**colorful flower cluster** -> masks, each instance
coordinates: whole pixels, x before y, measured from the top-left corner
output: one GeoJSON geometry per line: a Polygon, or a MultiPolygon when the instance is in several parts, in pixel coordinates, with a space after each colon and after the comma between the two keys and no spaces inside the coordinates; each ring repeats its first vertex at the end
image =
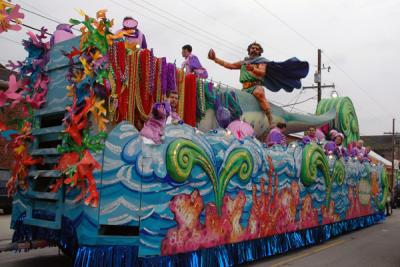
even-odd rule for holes
{"type": "Polygon", "coordinates": [[[22,24],[21,19],[25,18],[24,17],[24,14],[20,12],[20,6],[18,5],[14,5],[6,1],[2,0],[0,0],[0,33],[9,31],[10,30],[18,31],[21,30],[21,26],[18,24],[22,24]]]}
{"type": "MultiPolygon", "coordinates": [[[[28,57],[22,62],[14,63],[10,61],[8,66],[15,70],[18,70],[18,75],[11,74],[9,78],[8,89],[0,92],[0,109],[4,109],[8,108],[15,109],[20,108],[22,111],[22,117],[6,122],[17,126],[11,137],[12,137],[11,145],[14,153],[14,161],[11,170],[11,177],[7,185],[9,194],[14,193],[18,184],[21,189],[27,189],[28,184],[25,180],[30,166],[41,163],[43,159],[31,157],[28,152],[28,146],[33,140],[31,133],[31,122],[34,110],[41,108],[46,101],[46,97],[48,89],[47,87],[49,80],[45,70],[45,66],[49,59],[49,53],[50,45],[46,38],[47,29],[42,28],[39,35],[28,31],[29,39],[23,41],[24,48],[28,53],[28,57]]],[[[1,122],[3,131],[9,130],[10,125],[7,126],[5,122],[1,122]]]]}

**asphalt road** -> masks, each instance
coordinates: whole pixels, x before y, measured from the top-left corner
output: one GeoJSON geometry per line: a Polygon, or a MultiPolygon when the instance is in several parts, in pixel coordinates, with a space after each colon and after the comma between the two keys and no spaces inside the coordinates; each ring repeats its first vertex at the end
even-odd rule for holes
{"type": "MultiPolygon", "coordinates": [[[[44,267],[48,266],[55,267],[69,267],[73,265],[71,260],[67,257],[59,254],[58,248],[50,247],[52,248],[47,248],[32,250],[26,253],[24,252],[8,252],[0,253],[0,267],[32,267],[39,266],[44,267]]],[[[11,216],[2,214],[0,210],[0,243],[7,243],[11,242],[12,234],[13,232],[9,229],[11,216]]]]}
{"type": "Polygon", "coordinates": [[[393,215],[386,218],[385,222],[338,237],[318,246],[311,247],[272,258],[247,265],[254,267],[268,266],[269,267],[287,266],[304,267],[400,267],[400,209],[393,210],[393,215]]]}
{"type": "MultiPolygon", "coordinates": [[[[321,266],[334,267],[392,267],[400,267],[400,210],[394,210],[393,215],[387,218],[385,222],[374,226],[351,233],[334,239],[321,245],[316,246],[246,265],[246,266],[259,267],[264,266],[273,267],[284,266],[307,267],[321,266]]],[[[43,249],[32,250],[27,253],[22,252],[20,253],[12,252],[0,253],[0,266],[5,267],[52,266],[63,267],[72,266],[71,260],[65,256],[59,255],[58,248],[47,248],[43,249]]],[[[9,230],[10,215],[4,215],[0,213],[0,243],[9,242],[13,233],[9,230]]]]}

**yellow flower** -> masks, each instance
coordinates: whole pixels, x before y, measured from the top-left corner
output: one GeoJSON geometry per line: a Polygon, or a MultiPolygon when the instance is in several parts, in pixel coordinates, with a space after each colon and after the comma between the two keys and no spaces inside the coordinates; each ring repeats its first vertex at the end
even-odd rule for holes
{"type": "Polygon", "coordinates": [[[78,13],[80,16],[86,16],[86,15],[82,9],[75,9],[78,13]]]}
{"type": "Polygon", "coordinates": [[[14,149],[15,153],[19,154],[18,155],[22,154],[25,150],[26,149],[25,145],[20,145],[20,146],[14,149]]]}
{"type": "Polygon", "coordinates": [[[67,96],[72,97],[74,96],[74,91],[73,93],[74,86],[70,85],[67,85],[66,87],[68,92],[67,95],[67,96]]]}
{"type": "Polygon", "coordinates": [[[103,105],[104,104],[104,100],[97,101],[95,100],[90,110],[92,113],[94,120],[97,125],[99,130],[102,131],[106,130],[106,123],[110,122],[105,118],[106,114],[106,110],[103,105]]]}
{"type": "Polygon", "coordinates": [[[80,60],[84,68],[84,71],[86,75],[90,75],[92,71],[91,67],[90,66],[87,62],[85,58],[81,57],[80,56],[80,60]]]}
{"type": "Polygon", "coordinates": [[[95,54],[92,54],[93,59],[94,61],[98,60],[98,59],[103,57],[103,56],[100,52],[99,50],[96,50],[95,54]]]}
{"type": "Polygon", "coordinates": [[[95,107],[97,109],[97,113],[100,115],[106,115],[106,110],[103,106],[103,105],[105,101],[103,100],[99,101],[95,101],[94,106],[93,104],[92,109],[93,111],[95,107]]]}

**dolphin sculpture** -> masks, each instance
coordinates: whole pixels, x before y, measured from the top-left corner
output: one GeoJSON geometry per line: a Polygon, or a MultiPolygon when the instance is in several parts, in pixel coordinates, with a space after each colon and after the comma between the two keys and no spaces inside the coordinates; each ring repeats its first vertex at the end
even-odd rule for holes
{"type": "MultiPolygon", "coordinates": [[[[293,133],[307,130],[310,126],[317,127],[331,123],[336,117],[336,110],[334,106],[330,110],[318,115],[307,115],[289,112],[283,108],[270,103],[274,122],[285,122],[287,125],[286,133],[293,133]]],[[[242,115],[240,119],[251,124],[253,127],[257,136],[260,137],[269,131],[269,125],[267,117],[264,112],[260,109],[259,104],[253,95],[234,89],[240,106],[242,110],[242,115]]],[[[202,131],[206,132],[219,127],[215,114],[217,113],[212,109],[208,109],[204,117],[200,121],[197,126],[202,131]]],[[[228,91],[233,89],[224,89],[228,91]]]]}

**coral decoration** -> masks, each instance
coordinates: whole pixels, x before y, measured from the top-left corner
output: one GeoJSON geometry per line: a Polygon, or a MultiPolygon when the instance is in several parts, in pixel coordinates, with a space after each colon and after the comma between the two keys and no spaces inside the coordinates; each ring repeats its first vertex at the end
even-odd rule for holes
{"type": "MultiPolygon", "coordinates": [[[[64,146],[58,146],[58,152],[64,153],[57,168],[62,172],[64,177],[59,179],[51,187],[53,191],[57,191],[64,183],[70,188],[76,188],[81,191],[75,202],[84,199],[85,205],[97,206],[99,195],[97,191],[93,171],[101,166],[91,155],[89,151],[96,152],[101,151],[104,147],[105,132],[108,122],[105,104],[110,94],[110,82],[106,82],[110,76],[109,55],[108,51],[112,41],[118,37],[111,34],[110,28],[114,23],[106,18],[106,10],[101,10],[96,13],[96,18],[91,18],[80,10],[80,14],[84,17],[84,21],[70,20],[71,24],[76,25],[82,24],[81,30],[80,49],[74,47],[71,52],[64,55],[70,60],[70,69],[67,77],[70,83],[68,87],[68,95],[73,97],[73,105],[67,108],[67,114],[64,119],[65,129],[63,139],[64,146]],[[98,135],[89,134],[91,129],[89,125],[89,114],[91,114],[95,125],[99,131],[98,135]],[[81,62],[82,66],[78,66],[74,64],[75,57],[81,62]]],[[[120,50],[124,55],[117,58],[121,59],[115,63],[123,68],[117,73],[123,81],[118,79],[119,91],[123,91],[123,84],[127,77],[125,70],[125,64],[120,60],[125,60],[125,48],[123,42],[120,50]]]]}
{"type": "Polygon", "coordinates": [[[96,188],[95,180],[93,174],[94,169],[100,169],[100,164],[93,158],[88,150],[85,150],[82,158],[76,165],[76,172],[70,177],[64,180],[64,184],[68,184],[71,188],[76,187],[80,190],[81,194],[76,197],[75,201],[81,201],[84,197],[86,205],[91,205],[97,208],[99,195],[96,188]],[[87,193],[89,195],[85,198],[87,193]]]}
{"type": "Polygon", "coordinates": [[[47,87],[49,80],[44,68],[49,59],[49,50],[50,46],[49,42],[45,40],[47,31],[46,29],[42,28],[40,34],[35,35],[34,33],[28,32],[29,39],[23,41],[24,48],[28,52],[28,56],[24,61],[17,64],[11,62],[6,66],[19,70],[18,78],[13,73],[9,78],[9,88],[5,91],[0,93],[0,108],[9,103],[13,107],[20,103],[24,105],[25,112],[32,109],[39,109],[45,102],[48,89],[47,87]]]}
{"type": "Polygon", "coordinates": [[[13,150],[14,155],[14,159],[13,164],[11,170],[11,176],[7,184],[7,191],[9,196],[15,193],[17,185],[22,189],[25,190],[28,188],[28,184],[26,180],[28,173],[29,167],[38,164],[42,163],[42,158],[36,158],[36,159],[29,155],[28,150],[28,145],[33,139],[31,132],[31,125],[29,122],[25,121],[21,130],[19,134],[15,137],[11,143],[13,150]]]}
{"type": "Polygon", "coordinates": [[[20,7],[18,4],[14,5],[10,3],[3,0],[0,0],[0,33],[5,32],[9,30],[17,31],[21,30],[21,26],[19,24],[23,22],[20,20],[24,18],[24,14],[20,12],[20,7]]]}
{"type": "Polygon", "coordinates": [[[303,229],[310,228],[318,226],[318,210],[312,206],[312,198],[310,194],[308,194],[304,197],[301,209],[300,214],[299,228],[303,229]]]}
{"type": "Polygon", "coordinates": [[[331,200],[329,203],[329,207],[323,206],[321,207],[322,219],[322,224],[328,224],[336,222],[340,220],[340,219],[339,215],[335,214],[335,206],[334,201],[331,200]]]}
{"type": "Polygon", "coordinates": [[[17,92],[20,91],[20,82],[17,82],[16,77],[13,73],[12,75],[10,75],[8,84],[9,86],[7,90],[5,91],[0,91],[0,107],[4,106],[7,102],[11,103],[12,108],[13,107],[20,102],[23,98],[22,94],[17,92]]]}
{"type": "Polygon", "coordinates": [[[0,108],[4,108],[4,106],[9,105],[11,109],[22,108],[24,118],[15,118],[14,123],[16,120],[21,129],[14,134],[10,134],[14,160],[11,172],[11,176],[7,184],[8,194],[10,195],[15,192],[18,184],[21,189],[26,190],[28,187],[26,180],[29,168],[34,165],[42,163],[42,159],[31,157],[28,152],[28,146],[33,140],[31,133],[31,125],[29,121],[31,120],[32,110],[40,108],[46,102],[47,86],[49,80],[44,68],[49,59],[49,43],[46,39],[46,29],[42,28],[39,34],[28,32],[29,39],[23,41],[24,48],[28,53],[28,57],[22,62],[13,63],[11,60],[8,66],[19,71],[18,75],[10,74],[9,81],[9,86],[7,90],[0,93],[0,108]]]}
{"type": "Polygon", "coordinates": [[[169,255],[217,246],[222,244],[238,242],[297,230],[301,228],[310,227],[318,225],[318,212],[312,206],[311,195],[305,198],[300,211],[300,218],[296,222],[296,214],[299,204],[299,185],[294,181],[289,188],[285,188],[278,192],[278,179],[272,164],[272,160],[268,158],[269,166],[269,181],[267,191],[265,191],[265,180],[260,178],[260,195],[257,197],[257,188],[253,184],[253,196],[249,219],[246,228],[242,226],[241,219],[247,199],[243,192],[239,191],[234,199],[225,194],[222,203],[222,212],[219,216],[216,205],[210,201],[205,208],[205,214],[204,225],[199,220],[204,207],[204,202],[197,189],[190,194],[181,194],[173,197],[170,203],[170,208],[174,215],[178,226],[170,229],[162,242],[161,249],[162,255],[169,255]]]}
{"type": "Polygon", "coordinates": [[[371,214],[372,210],[370,201],[367,205],[362,205],[360,201],[359,196],[358,188],[354,189],[350,186],[348,190],[348,195],[349,205],[348,209],[346,212],[346,219],[349,219],[364,216],[371,214]]]}
{"type": "Polygon", "coordinates": [[[100,164],[93,158],[88,150],[84,150],[83,153],[74,152],[70,152],[63,154],[56,169],[63,173],[66,178],[61,178],[56,181],[56,183],[51,186],[52,192],[57,192],[61,187],[63,183],[69,186],[69,189],[76,188],[80,189],[80,194],[76,197],[74,201],[77,202],[83,199],[86,205],[90,205],[97,208],[99,195],[96,189],[95,182],[93,175],[94,169],[100,169],[100,164]]]}

